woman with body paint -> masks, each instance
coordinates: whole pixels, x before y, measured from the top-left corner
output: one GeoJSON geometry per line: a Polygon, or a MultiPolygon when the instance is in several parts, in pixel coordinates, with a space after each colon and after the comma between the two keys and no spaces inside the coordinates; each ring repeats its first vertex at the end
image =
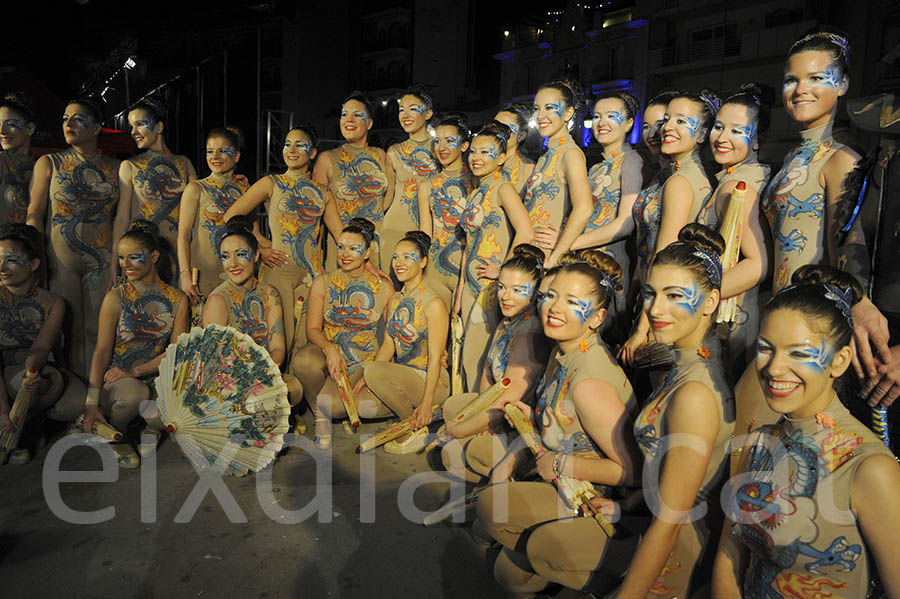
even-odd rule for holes
{"type": "MultiPolygon", "coordinates": [[[[165,283],[159,272],[167,269],[166,258],[160,251],[160,237],[157,227],[145,219],[134,222],[117,244],[117,257],[126,281],[106,293],[100,309],[98,338],[93,356],[84,414],[83,430],[89,434],[95,421],[107,422],[123,434],[127,432],[129,423],[138,415],[141,404],[153,397],[153,379],[167,347],[188,329],[189,307],[183,292],[165,283]]],[[[140,467],[140,458],[128,441],[112,444],[120,467],[127,469],[140,467]]],[[[144,432],[160,439],[162,424],[158,417],[150,417],[144,432]]],[[[142,443],[139,448],[142,454],[156,447],[142,443]]]]}
{"type": "Polygon", "coordinates": [[[727,367],[732,380],[737,380],[750,360],[754,351],[758,322],[758,286],[767,274],[770,251],[768,237],[764,231],[764,217],[759,208],[759,198],[768,181],[771,168],[759,162],[757,153],[770,121],[770,111],[774,97],[772,89],[755,83],[744,84],[739,91],[725,99],[716,116],[710,135],[710,142],[715,160],[721,168],[717,175],[718,185],[713,194],[713,208],[720,224],[725,218],[733,191],[738,182],[743,181],[746,188],[739,261],[723,274],[721,292],[723,300],[737,296],[737,318],[727,331],[727,367]]]}
{"type": "MultiPolygon", "coordinates": [[[[595,103],[593,109],[592,131],[595,139],[603,146],[603,160],[591,167],[588,176],[593,203],[593,211],[583,233],[578,236],[572,244],[571,250],[599,246],[619,263],[625,275],[622,285],[626,295],[629,281],[630,261],[626,248],[627,238],[634,229],[633,206],[642,186],[643,159],[626,140],[634,125],[634,119],[640,109],[639,100],[623,92],[612,92],[600,97],[595,103]]],[[[536,232],[535,238],[545,250],[553,249],[559,230],[549,226],[536,232]]],[[[627,315],[626,306],[614,305],[616,318],[627,315]]]]}
{"type": "MultiPolygon", "coordinates": [[[[227,222],[219,251],[223,269],[227,279],[210,293],[204,306],[202,316],[202,327],[217,324],[231,327],[250,336],[255,343],[266,350],[274,363],[280,367],[284,365],[287,351],[282,300],[278,288],[257,279],[255,271],[260,254],[257,238],[254,232],[254,221],[251,217],[240,215],[232,218],[227,222]]],[[[302,397],[298,382],[290,375],[284,374],[283,378],[288,387],[291,406],[296,405],[302,397]]]]}
{"type": "Polygon", "coordinates": [[[507,158],[503,166],[501,173],[515,188],[521,197],[526,184],[533,173],[535,162],[524,154],[525,146],[531,137],[537,137],[536,133],[532,136],[533,128],[529,126],[533,111],[530,105],[522,103],[512,103],[503,107],[493,119],[510,127],[511,133],[506,150],[507,158]]]}
{"type": "Polygon", "coordinates": [[[534,118],[540,135],[547,140],[548,147],[538,160],[525,188],[523,200],[535,233],[548,226],[560,233],[552,249],[544,248],[547,258],[545,266],[549,268],[555,265],[561,255],[565,254],[588,223],[592,212],[591,190],[588,181],[586,164],[583,152],[573,140],[569,130],[569,125],[578,113],[582,97],[581,87],[571,79],[553,81],[539,88],[534,101],[534,118]]]}
{"type": "MultiPolygon", "coordinates": [[[[372,361],[363,364],[363,378],[357,381],[354,392],[357,397],[366,389],[392,413],[402,419],[415,417],[415,427],[413,431],[387,443],[384,448],[387,453],[406,454],[416,452],[424,447],[434,408],[442,405],[450,390],[449,374],[442,360],[446,345],[449,326],[449,318],[446,305],[424,281],[431,241],[425,233],[416,230],[409,232],[395,247],[391,263],[394,274],[403,287],[388,300],[383,312],[384,339],[372,361]]],[[[332,398],[331,407],[325,408],[320,397],[320,407],[331,415],[344,411],[337,398],[332,398]]]]}
{"type": "Polygon", "coordinates": [[[794,272],[791,285],[782,289],[767,304],[762,315],[754,370],[769,408],[779,416],[777,422],[735,439],[742,455],[731,485],[722,493],[728,519],[721,535],[713,572],[713,597],[721,599],[786,595],[809,596],[818,591],[848,597],[869,597],[876,568],[886,597],[900,598],[900,572],[896,567],[896,540],[900,532],[900,467],[886,446],[845,408],[839,396],[841,376],[848,370],[852,359],[852,306],[864,292],[853,277],[824,265],[804,265],[794,272]]]}
{"type": "Polygon", "coordinates": [[[427,127],[433,115],[433,105],[431,96],[423,85],[416,84],[403,91],[398,99],[398,119],[402,128],[408,135],[408,140],[392,145],[387,152],[387,179],[393,182],[393,197],[386,197],[382,230],[381,262],[386,265],[390,262],[393,250],[397,243],[407,232],[420,226],[417,187],[421,178],[428,177],[438,172],[438,163],[432,152],[433,138],[427,127]]]}
{"type": "Polygon", "coordinates": [[[692,223],[685,226],[679,234],[679,240],[656,253],[643,287],[644,309],[657,342],[674,345],[675,363],[647,400],[634,425],[634,436],[644,457],[644,496],[654,515],[649,527],[642,537],[621,586],[615,595],[619,597],[643,597],[649,594],[668,598],[692,596],[689,584],[693,573],[711,539],[718,509],[717,490],[727,470],[727,452],[733,429],[735,405],[732,390],[727,380],[719,343],[712,326],[719,302],[722,272],[720,260],[725,241],[708,227],[692,223]]]}
{"type": "Polygon", "coordinates": [[[222,265],[219,255],[219,248],[225,232],[225,213],[247,189],[246,185],[235,179],[235,169],[240,159],[243,136],[236,127],[215,128],[208,134],[206,142],[206,159],[211,172],[207,178],[189,183],[183,194],[179,215],[177,248],[180,286],[193,304],[201,304],[222,281],[222,265]],[[193,269],[198,269],[198,284],[193,284],[193,269]]]}
{"type": "Polygon", "coordinates": [[[31,456],[28,446],[32,439],[30,433],[41,423],[35,419],[41,414],[60,422],[73,422],[83,410],[85,391],[83,383],[50,361],[51,351],[58,343],[65,313],[65,304],[62,298],[37,286],[40,234],[32,226],[16,223],[0,224],[0,353],[2,360],[0,377],[0,432],[10,432],[13,428],[9,418],[9,408],[23,384],[37,393],[28,411],[29,419],[18,446],[9,454],[0,449],[0,465],[8,458],[11,464],[27,464],[31,456]],[[31,367],[38,370],[40,377],[25,383],[25,374],[31,367]]]}
{"type": "MultiPolygon", "coordinates": [[[[113,243],[117,244],[118,240],[134,219],[145,219],[155,224],[169,247],[164,249],[171,254],[171,264],[176,262],[175,249],[177,245],[179,213],[182,195],[187,185],[198,178],[191,162],[186,156],[176,155],[166,146],[164,135],[166,115],[165,108],[151,100],[142,100],[128,111],[128,121],[132,137],[142,153],[121,163],[119,170],[119,189],[120,197],[113,228],[113,243]]],[[[117,261],[111,261],[111,280],[116,281],[118,274],[117,261]]]]}
{"type": "MultiPolygon", "coordinates": [[[[292,370],[300,381],[315,418],[317,448],[325,449],[331,446],[331,412],[327,413],[319,407],[319,402],[336,410],[340,402],[336,382],[343,368],[347,370],[351,384],[357,383],[363,375],[362,364],[373,360],[377,349],[378,324],[386,306],[393,293],[390,283],[367,269],[366,264],[374,252],[375,225],[364,219],[354,217],[338,236],[337,247],[339,268],[316,277],[310,290],[308,303],[307,334],[310,343],[293,353],[292,370]]],[[[363,391],[356,397],[360,416],[368,418],[388,416],[390,412],[385,405],[363,391]]]]}
{"type": "Polygon", "coordinates": [[[462,366],[469,389],[475,389],[480,381],[482,362],[491,336],[499,321],[496,306],[496,283],[502,263],[510,257],[512,249],[518,245],[532,242],[533,232],[527,211],[515,189],[499,172],[506,158],[505,150],[510,133],[508,126],[493,121],[477,132],[473,139],[469,155],[469,164],[473,175],[479,178],[479,186],[469,194],[465,210],[460,219],[460,226],[465,236],[465,248],[461,262],[462,266],[454,298],[453,315],[460,314],[464,322],[466,334],[462,350],[462,366]]]}
{"type": "MultiPolygon", "coordinates": [[[[305,124],[292,128],[286,136],[282,152],[287,168],[284,174],[266,176],[252,185],[225,213],[226,222],[238,215],[250,214],[258,205],[265,204],[271,240],[265,237],[254,227],[262,263],[259,274],[259,280],[276,288],[283,301],[285,338],[288,353],[307,344],[306,327],[306,302],[313,279],[324,271],[320,239],[325,210],[327,189],[310,178],[311,164],[317,153],[318,136],[313,125],[305,124]]],[[[341,222],[336,218],[330,225],[338,228],[341,222]]]]}
{"type": "Polygon", "coordinates": [[[463,155],[469,148],[470,133],[467,121],[463,115],[447,115],[435,126],[434,151],[441,166],[441,171],[420,181],[417,192],[420,229],[432,239],[429,254],[429,267],[426,271],[426,281],[448,307],[452,306],[454,293],[458,284],[463,247],[458,231],[461,216],[465,209],[468,196],[476,185],[476,179],[464,163],[463,155]]]}
{"type": "Polygon", "coordinates": [[[326,203],[326,222],[331,223],[335,214],[341,223],[336,229],[330,224],[326,247],[326,271],[336,269],[339,261],[335,234],[347,226],[352,218],[363,218],[375,224],[375,248],[369,259],[376,266],[380,266],[380,234],[384,212],[384,201],[393,191],[393,179],[389,179],[386,154],[383,149],[367,146],[368,135],[373,126],[373,110],[369,100],[362,92],[354,91],[341,104],[340,129],[346,143],[337,148],[324,152],[315,163],[312,180],[330,190],[333,200],[326,203]]]}
{"type": "Polygon", "coordinates": [[[35,161],[31,153],[31,140],[36,128],[35,117],[31,100],[24,92],[9,92],[0,99],[0,152],[0,224],[11,223],[25,223],[29,200],[29,185],[35,161]]]}
{"type": "Polygon", "coordinates": [[[613,259],[598,249],[578,250],[555,274],[540,309],[544,334],[556,344],[537,392],[537,402],[534,408],[522,402],[512,402],[534,425],[544,450],[535,462],[540,482],[507,482],[517,461],[535,459],[512,451],[491,472],[492,485],[480,495],[476,509],[478,518],[473,529],[480,535],[486,534],[503,545],[493,569],[498,583],[510,591],[538,593],[553,581],[577,589],[583,588],[609,547],[607,535],[595,519],[577,516],[554,483],[564,476],[591,482],[601,497],[608,497],[612,487],[635,484],[640,456],[628,432],[638,405],[627,377],[597,334],[621,271],[613,259]]]}
{"type": "Polygon", "coordinates": [[[787,285],[794,270],[805,264],[836,263],[836,233],[833,229],[838,205],[847,176],[861,158],[854,150],[834,140],[832,130],[840,96],[846,94],[849,84],[849,41],[841,34],[823,31],[806,35],[794,43],[789,52],[785,68],[782,99],[788,116],[800,125],[802,142],[786,156],[781,170],[772,178],[761,204],[770,224],[774,243],[773,286],[776,291],[787,285]]]}
{"type": "MultiPolygon", "coordinates": [[[[636,202],[634,212],[639,218],[636,222],[638,237],[638,279],[645,282],[648,265],[658,248],[663,248],[677,240],[679,232],[686,224],[694,222],[716,228],[717,222],[711,199],[713,188],[700,161],[699,153],[706,140],[719,106],[719,98],[707,89],[696,93],[677,92],[667,106],[661,133],[661,153],[669,158],[671,169],[656,195],[642,193],[636,202]]],[[[633,364],[634,350],[648,342],[651,329],[646,314],[641,313],[632,334],[620,352],[620,356],[627,364],[633,364]]]]}
{"type": "Polygon", "coordinates": [[[97,316],[109,286],[112,226],[119,198],[117,177],[120,161],[103,155],[97,147],[103,119],[99,106],[91,99],[78,99],[67,104],[63,118],[63,134],[70,148],[61,152],[42,156],[35,164],[28,210],[27,223],[45,234],[49,272],[49,290],[65,298],[71,310],[72,327],[67,341],[68,367],[79,376],[88,377],[91,357],[98,337],[97,316]]]}
{"type": "Polygon", "coordinates": [[[540,319],[536,311],[536,290],[542,279],[544,254],[540,249],[528,243],[514,247],[512,257],[503,264],[497,284],[497,300],[503,318],[492,335],[479,386],[471,392],[454,395],[443,404],[443,411],[446,434],[453,439],[442,448],[442,461],[448,471],[471,483],[486,482],[497,460],[506,453],[505,435],[513,434],[505,421],[502,406],[512,401],[521,401],[533,407],[535,386],[547,362],[549,344],[544,337],[540,319]],[[509,379],[509,385],[492,405],[459,424],[454,418],[476,397],[504,379],[509,379]]]}

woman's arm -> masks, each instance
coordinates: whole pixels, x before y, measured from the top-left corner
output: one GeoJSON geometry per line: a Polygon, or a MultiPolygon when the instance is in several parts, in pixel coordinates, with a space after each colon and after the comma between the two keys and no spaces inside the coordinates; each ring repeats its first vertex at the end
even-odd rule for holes
{"type": "Polygon", "coordinates": [[[214,293],[209,295],[203,307],[202,313],[201,326],[206,327],[211,324],[215,324],[223,326],[228,326],[229,321],[229,317],[227,305],[225,301],[220,295],[214,293]]]}
{"type": "MultiPolygon", "coordinates": [[[[461,305],[464,288],[466,284],[467,260],[468,246],[464,244],[462,251],[460,265],[460,272],[453,298],[453,305],[451,311],[451,316],[461,315],[462,306],[461,305]]],[[[465,314],[461,316],[465,319],[465,314]]]]}
{"type": "Polygon", "coordinates": [[[183,194],[179,211],[177,244],[177,254],[179,266],[179,278],[181,290],[185,293],[192,303],[197,303],[201,301],[199,289],[193,285],[191,267],[191,237],[199,203],[200,185],[194,182],[187,185],[183,194]]]}
{"type": "Polygon", "coordinates": [[[656,459],[662,460],[659,480],[650,482],[653,486],[644,489],[645,495],[649,493],[648,503],[654,510],[654,519],[638,547],[618,595],[618,599],[643,599],[657,579],[670,553],[676,544],[680,530],[695,502],[708,466],[720,422],[719,409],[711,392],[703,383],[692,381],[684,384],[676,390],[665,416],[668,439],[676,439],[678,434],[688,439],[682,446],[668,446],[665,441],[661,450],[666,454],[656,459]]]}
{"type": "Polygon", "coordinates": [[[383,211],[386,213],[393,201],[394,190],[396,181],[396,172],[395,163],[397,156],[396,143],[390,147],[386,153],[381,149],[376,150],[383,155],[384,170],[386,178],[386,193],[383,205],[383,211]]]}
{"type": "MultiPolygon", "coordinates": [[[[712,575],[712,598],[717,599],[741,599],[741,591],[743,578],[748,566],[749,552],[746,546],[735,537],[730,526],[731,522],[726,516],[720,537],[712,575]]],[[[748,435],[743,444],[742,449],[738,449],[740,460],[731,458],[731,474],[733,483],[741,474],[746,472],[749,461],[750,449],[755,441],[748,435]]]]}
{"type": "Polygon", "coordinates": [[[545,262],[545,266],[550,267],[554,266],[562,255],[568,252],[576,238],[583,233],[592,213],[593,204],[590,186],[587,176],[586,162],[583,154],[580,149],[571,149],[564,154],[562,161],[562,167],[571,203],[571,210],[556,245],[545,262]]]}
{"type": "Polygon", "coordinates": [[[49,200],[50,179],[52,172],[52,163],[48,155],[44,155],[38,159],[32,172],[29,205],[27,211],[26,223],[36,228],[40,234],[44,234],[45,219],[49,200]]]}
{"type": "Polygon", "coordinates": [[[693,189],[688,180],[684,177],[676,174],[669,177],[663,187],[660,201],[661,219],[656,245],[653,249],[654,255],[677,240],[679,231],[690,221],[690,213],[694,195],[693,189]]]}
{"type": "Polygon", "coordinates": [[[897,567],[897,539],[900,534],[900,504],[897,500],[900,495],[900,467],[895,460],[887,455],[881,454],[868,457],[858,466],[851,483],[850,496],[850,506],[856,517],[870,555],[874,556],[877,568],[888,597],[895,599],[900,598],[900,571],[897,567]]]}
{"type": "Polygon", "coordinates": [[[223,218],[225,222],[237,215],[245,215],[249,214],[258,206],[271,198],[274,190],[273,178],[270,176],[265,176],[252,185],[247,191],[243,193],[225,213],[223,218]]]}
{"type": "Polygon", "coordinates": [[[603,226],[593,230],[582,233],[571,246],[572,250],[602,246],[624,238],[631,234],[634,229],[633,206],[642,188],[643,177],[642,173],[643,165],[643,160],[637,152],[631,152],[623,159],[620,178],[620,199],[617,209],[616,217],[610,222],[603,226]]]}
{"type": "Polygon", "coordinates": [[[440,380],[440,375],[443,368],[442,357],[446,344],[449,327],[449,316],[445,305],[440,298],[435,297],[431,300],[426,308],[426,315],[428,335],[427,341],[428,357],[425,384],[422,400],[416,409],[417,423],[419,427],[428,425],[432,419],[432,408],[434,401],[434,395],[440,380]]]}
{"type": "MultiPolygon", "coordinates": [[[[113,256],[115,256],[118,242],[127,230],[132,218],[131,209],[132,199],[134,192],[132,181],[133,165],[129,160],[123,160],[120,165],[118,175],[119,199],[113,224],[112,247],[113,256]]],[[[118,276],[118,260],[112,259],[110,266],[110,287],[114,286],[118,276]]]]}
{"type": "Polygon", "coordinates": [[[516,192],[514,187],[508,183],[502,183],[498,191],[500,203],[506,214],[509,221],[515,232],[514,237],[508,249],[504,262],[512,255],[512,249],[518,245],[530,243],[534,240],[534,231],[527,210],[524,206],[520,197],[516,192]]]}
{"type": "Polygon", "coordinates": [[[94,422],[98,420],[106,422],[99,409],[99,402],[100,394],[111,359],[115,343],[116,329],[121,310],[121,302],[115,289],[106,293],[101,305],[98,321],[98,330],[97,341],[91,362],[89,377],[88,400],[85,407],[84,432],[90,432],[94,422]],[[91,403],[91,398],[98,403],[91,403]]]}
{"type": "MultiPolygon", "coordinates": [[[[173,327],[170,333],[169,342],[171,344],[177,343],[178,337],[183,333],[187,332],[190,315],[189,307],[189,303],[184,295],[183,295],[177,306],[173,323],[173,327]]],[[[156,373],[158,372],[159,365],[166,354],[165,349],[151,360],[132,368],[132,375],[137,378],[156,373]]]]}
{"type": "Polygon", "coordinates": [[[44,320],[37,336],[31,346],[25,361],[26,370],[32,366],[39,370],[46,364],[48,355],[58,340],[65,315],[65,301],[61,298],[56,298],[44,320]]]}
{"type": "MultiPolygon", "coordinates": [[[[748,186],[747,191],[744,217],[744,223],[740,248],[742,256],[735,266],[724,272],[722,280],[722,298],[726,299],[740,294],[752,288],[765,278],[769,264],[768,259],[770,249],[762,220],[762,213],[759,206],[759,191],[748,186]]],[[[737,181],[727,183],[719,193],[728,196],[729,200],[737,181]]],[[[727,212],[727,207],[719,217],[720,227],[727,212]]]]}
{"type": "Polygon", "coordinates": [[[823,187],[825,192],[826,208],[825,237],[826,247],[831,264],[836,266],[837,258],[837,232],[839,212],[839,207],[845,190],[844,186],[846,177],[855,167],[861,158],[859,154],[850,148],[845,146],[829,158],[826,164],[821,170],[819,176],[819,182],[823,187]]]}
{"type": "Polygon", "coordinates": [[[326,365],[332,378],[336,380],[341,368],[346,368],[346,363],[337,345],[328,340],[323,331],[324,321],[325,287],[325,280],[323,275],[318,275],[314,280],[309,293],[307,311],[307,335],[309,342],[314,344],[321,349],[325,355],[326,365]]]}
{"type": "Polygon", "coordinates": [[[330,157],[331,151],[320,152],[313,169],[312,178],[315,182],[327,188],[330,183],[332,175],[332,165],[330,157]]]}
{"type": "Polygon", "coordinates": [[[331,191],[326,189],[325,194],[325,205],[323,217],[323,221],[329,233],[336,242],[343,228],[343,223],[339,214],[336,201],[331,191]]]}
{"type": "Polygon", "coordinates": [[[420,223],[420,230],[433,237],[433,226],[430,202],[430,186],[427,179],[424,179],[418,184],[417,191],[418,211],[420,223]]]}
{"type": "Polygon", "coordinates": [[[266,316],[268,335],[267,341],[269,354],[275,364],[281,366],[286,356],[286,340],[284,322],[284,312],[282,300],[278,291],[273,285],[269,289],[270,304],[268,312],[266,316]]]}

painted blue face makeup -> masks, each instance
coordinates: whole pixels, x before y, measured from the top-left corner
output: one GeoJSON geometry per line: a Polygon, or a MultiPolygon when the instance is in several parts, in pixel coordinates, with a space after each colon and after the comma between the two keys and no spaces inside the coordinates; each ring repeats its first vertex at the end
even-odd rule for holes
{"type": "Polygon", "coordinates": [[[548,298],[546,293],[539,291],[535,291],[534,298],[535,296],[535,305],[539,310],[545,302],[546,302],[548,298]]]}
{"type": "Polygon", "coordinates": [[[305,154],[310,155],[312,151],[312,144],[309,142],[300,142],[296,144],[298,148],[302,150],[305,154]]]}
{"type": "Polygon", "coordinates": [[[683,116],[679,118],[679,122],[684,128],[688,130],[692,138],[696,137],[699,132],[700,128],[700,122],[698,118],[694,117],[683,116]]]}
{"type": "Polygon", "coordinates": [[[409,110],[417,114],[423,115],[427,112],[427,108],[424,104],[416,103],[418,104],[413,104],[409,106],[409,110]]]}
{"type": "Polygon", "coordinates": [[[611,121],[617,125],[617,126],[621,126],[624,122],[626,120],[624,115],[617,111],[612,111],[607,113],[607,119],[611,121]]]}
{"type": "Polygon", "coordinates": [[[489,156],[491,160],[496,160],[499,154],[499,150],[495,144],[491,144],[493,145],[488,146],[484,149],[485,153],[489,156]]]}
{"type": "Polygon", "coordinates": [[[25,123],[19,119],[12,118],[4,121],[0,124],[1,127],[7,128],[10,132],[24,131],[25,127],[25,123]]]}
{"type": "Polygon", "coordinates": [[[823,339],[822,339],[818,348],[811,346],[791,351],[791,356],[796,359],[819,372],[824,372],[831,363],[834,353],[829,344],[823,339]]]}
{"type": "Polygon", "coordinates": [[[836,90],[840,84],[841,78],[837,68],[831,66],[823,72],[816,75],[822,79],[816,83],[820,84],[836,90]]]}
{"type": "Polygon", "coordinates": [[[511,288],[514,294],[525,299],[530,299],[534,292],[535,286],[532,282],[524,285],[516,285],[511,288]]]}
{"type": "Polygon", "coordinates": [[[250,249],[246,248],[241,248],[235,251],[235,256],[240,260],[246,262],[252,262],[253,255],[250,249]]]}
{"type": "Polygon", "coordinates": [[[14,250],[10,251],[6,251],[5,249],[0,249],[0,263],[7,264],[14,267],[20,268],[24,268],[29,265],[29,261],[25,255],[14,250]]]}
{"type": "Polygon", "coordinates": [[[149,256],[145,250],[140,251],[142,252],[129,254],[128,257],[131,262],[137,265],[143,266],[147,264],[149,256]]]}
{"type": "Polygon", "coordinates": [[[547,106],[551,111],[559,117],[562,118],[564,110],[562,103],[560,101],[553,103],[549,103],[547,106]]]}
{"type": "Polygon", "coordinates": [[[236,149],[230,146],[226,146],[221,149],[221,152],[226,156],[232,159],[234,159],[237,153],[236,149]]]}
{"type": "Polygon", "coordinates": [[[392,254],[392,261],[402,260],[408,262],[419,262],[422,258],[418,253],[414,252],[408,252],[400,254],[392,254]]]}
{"type": "Polygon", "coordinates": [[[78,113],[70,116],[68,115],[63,115],[63,125],[69,124],[71,126],[77,128],[85,129],[89,127],[93,124],[93,118],[89,115],[78,113]]]}
{"type": "Polygon", "coordinates": [[[141,119],[135,123],[135,127],[150,130],[155,126],[154,122],[148,119],[141,119]]]}
{"type": "Polygon", "coordinates": [[[705,296],[701,291],[696,283],[692,282],[692,288],[682,287],[677,287],[678,292],[683,296],[683,299],[673,302],[678,306],[690,313],[691,316],[695,315],[699,307],[705,296]]]}
{"type": "Polygon", "coordinates": [[[449,136],[444,140],[447,146],[454,149],[458,149],[461,145],[461,138],[458,136],[449,136]]]}
{"type": "Polygon", "coordinates": [[[364,254],[365,249],[363,244],[352,244],[348,246],[343,244],[338,243],[336,248],[340,251],[345,249],[356,255],[361,256],[364,254]]]}
{"type": "Polygon", "coordinates": [[[580,300],[576,298],[571,298],[569,301],[573,311],[578,319],[581,325],[584,325],[587,321],[594,313],[595,309],[591,301],[587,300],[580,300]]]}
{"type": "Polygon", "coordinates": [[[733,130],[734,135],[742,141],[748,148],[752,146],[753,141],[756,139],[757,133],[757,124],[752,123],[746,126],[736,127],[733,130]]]}

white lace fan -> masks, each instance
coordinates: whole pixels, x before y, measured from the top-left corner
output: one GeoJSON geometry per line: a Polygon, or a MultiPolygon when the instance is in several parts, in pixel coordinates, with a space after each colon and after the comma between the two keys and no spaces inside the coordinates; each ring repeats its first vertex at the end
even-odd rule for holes
{"type": "Polygon", "coordinates": [[[169,346],[160,365],[156,386],[161,419],[182,450],[196,467],[239,476],[265,468],[282,448],[284,434],[288,432],[290,407],[287,396],[287,389],[279,370],[264,349],[256,345],[251,337],[230,327],[211,325],[205,328],[195,327],[180,336],[175,344],[169,346]]]}

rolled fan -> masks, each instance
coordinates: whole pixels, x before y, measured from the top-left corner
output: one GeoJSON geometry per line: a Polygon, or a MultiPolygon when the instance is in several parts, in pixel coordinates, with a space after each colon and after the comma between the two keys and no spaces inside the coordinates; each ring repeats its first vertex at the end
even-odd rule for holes
{"type": "MultiPolygon", "coordinates": [[[[726,248],[724,253],[721,257],[721,262],[724,272],[733,267],[739,262],[742,237],[746,199],[746,185],[745,181],[739,181],[732,192],[725,216],[720,226],[720,233],[726,242],[726,248]]],[[[717,312],[716,323],[720,324],[724,323],[728,324],[736,322],[738,309],[737,305],[738,295],[721,301],[717,312]]]]}
{"type": "Polygon", "coordinates": [[[13,432],[8,432],[0,433],[0,450],[12,451],[16,449],[27,417],[28,410],[37,391],[33,391],[26,388],[28,383],[39,377],[39,373],[36,367],[30,367],[26,373],[8,415],[10,421],[13,427],[13,432]]]}
{"type": "Polygon", "coordinates": [[[170,345],[160,365],[156,386],[161,417],[166,428],[196,468],[242,476],[251,470],[257,472],[270,464],[284,445],[283,437],[289,430],[290,407],[286,387],[278,368],[264,349],[255,344],[251,337],[232,328],[219,325],[210,325],[205,328],[195,327],[179,336],[177,343],[170,345]]]}

